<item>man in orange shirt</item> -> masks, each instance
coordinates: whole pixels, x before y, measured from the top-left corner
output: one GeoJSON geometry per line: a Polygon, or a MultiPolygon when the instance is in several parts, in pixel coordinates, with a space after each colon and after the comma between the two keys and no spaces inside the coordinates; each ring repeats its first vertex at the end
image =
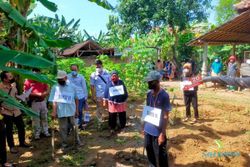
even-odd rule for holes
{"type": "MultiPolygon", "coordinates": [[[[43,133],[46,137],[50,137],[50,135],[48,131],[48,122],[47,115],[48,111],[47,106],[47,102],[46,98],[49,93],[49,88],[47,84],[42,83],[32,80],[26,80],[24,84],[24,91],[28,91],[28,90],[32,89],[29,99],[31,102],[31,106],[32,110],[39,113],[40,117],[36,118],[33,118],[32,122],[34,130],[34,136],[35,140],[39,140],[40,138],[41,131],[43,131],[43,133]]],[[[35,73],[40,73],[40,69],[34,68],[33,71],[35,73]]]]}

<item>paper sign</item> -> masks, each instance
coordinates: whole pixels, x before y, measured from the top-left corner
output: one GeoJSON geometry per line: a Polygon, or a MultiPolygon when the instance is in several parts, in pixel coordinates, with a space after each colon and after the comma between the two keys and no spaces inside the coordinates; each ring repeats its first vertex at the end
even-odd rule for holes
{"type": "Polygon", "coordinates": [[[84,115],[84,122],[89,122],[90,120],[90,116],[89,112],[86,112],[84,115]]]}
{"type": "Polygon", "coordinates": [[[16,97],[21,100],[25,102],[26,100],[30,95],[33,89],[32,86],[31,88],[22,94],[21,95],[17,95],[16,97]]]}
{"type": "Polygon", "coordinates": [[[124,93],[124,89],[123,85],[119,85],[121,86],[117,86],[111,87],[109,89],[109,94],[111,97],[121,95],[125,94],[124,93]]]}
{"type": "Polygon", "coordinates": [[[59,92],[59,91],[55,93],[54,100],[53,101],[62,103],[66,103],[70,104],[74,102],[74,98],[72,94],[73,93],[59,92]]]}
{"type": "Polygon", "coordinates": [[[147,122],[156,126],[159,126],[160,123],[161,113],[162,112],[161,109],[155,108],[148,106],[144,106],[142,115],[142,119],[146,122],[147,122]]]}
{"type": "Polygon", "coordinates": [[[203,83],[202,81],[202,77],[199,75],[194,77],[193,77],[188,80],[189,83],[185,85],[184,85],[182,89],[185,90],[194,90],[194,86],[195,87],[203,83]]]}
{"type": "Polygon", "coordinates": [[[188,80],[186,81],[184,81],[180,83],[181,90],[190,90],[191,91],[195,89],[192,87],[192,82],[188,80]]]}

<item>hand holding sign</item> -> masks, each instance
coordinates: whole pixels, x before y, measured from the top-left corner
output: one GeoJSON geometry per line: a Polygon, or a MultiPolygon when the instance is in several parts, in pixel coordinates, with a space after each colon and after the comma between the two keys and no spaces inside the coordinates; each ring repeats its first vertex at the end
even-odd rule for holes
{"type": "Polygon", "coordinates": [[[193,77],[189,79],[188,84],[184,85],[183,88],[184,91],[189,90],[194,90],[194,86],[195,87],[203,83],[201,75],[199,75],[194,77],[193,77]]]}

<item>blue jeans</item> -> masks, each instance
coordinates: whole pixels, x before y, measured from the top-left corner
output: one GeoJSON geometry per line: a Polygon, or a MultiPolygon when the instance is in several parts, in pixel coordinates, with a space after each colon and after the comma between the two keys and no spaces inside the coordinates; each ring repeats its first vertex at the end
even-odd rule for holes
{"type": "Polygon", "coordinates": [[[150,164],[151,165],[155,167],[168,167],[168,159],[166,147],[167,143],[166,139],[165,142],[160,145],[158,145],[158,137],[150,135],[150,134],[145,133],[144,139],[146,140],[144,142],[147,154],[148,160],[150,164]]]}
{"type": "Polygon", "coordinates": [[[78,109],[79,113],[78,120],[79,118],[78,123],[79,124],[77,125],[82,126],[83,122],[83,118],[82,120],[83,116],[83,109],[85,108],[86,102],[85,98],[81,98],[83,99],[79,99],[78,109]]]}

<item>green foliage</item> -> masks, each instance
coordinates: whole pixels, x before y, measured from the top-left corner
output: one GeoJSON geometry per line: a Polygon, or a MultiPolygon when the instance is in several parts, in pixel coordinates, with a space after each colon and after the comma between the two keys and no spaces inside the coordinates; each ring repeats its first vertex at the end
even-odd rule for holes
{"type": "Polygon", "coordinates": [[[201,21],[206,19],[207,15],[206,11],[210,6],[210,0],[197,0],[187,1],[165,0],[135,0],[137,1],[129,0],[130,1],[124,0],[120,0],[120,4],[118,7],[118,13],[121,19],[124,24],[128,24],[132,28],[132,32],[149,33],[154,27],[160,27],[168,25],[171,27],[179,27],[179,30],[184,30],[188,24],[194,21],[201,21]]]}
{"type": "Polygon", "coordinates": [[[236,15],[236,11],[234,10],[233,5],[241,1],[239,0],[219,0],[218,4],[215,8],[216,14],[216,20],[218,25],[219,23],[219,25],[224,23],[229,20],[234,16],[236,15]]]}

